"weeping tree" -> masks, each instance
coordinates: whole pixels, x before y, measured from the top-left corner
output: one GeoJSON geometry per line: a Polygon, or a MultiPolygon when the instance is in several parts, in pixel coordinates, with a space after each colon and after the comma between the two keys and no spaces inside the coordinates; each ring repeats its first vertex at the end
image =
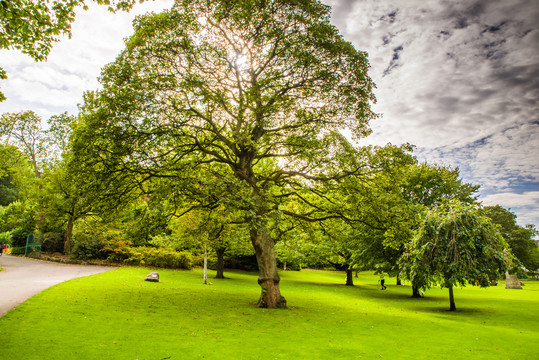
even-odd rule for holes
{"type": "MultiPolygon", "coordinates": [[[[74,150],[89,175],[102,183],[101,192],[117,196],[136,190],[143,191],[145,182],[157,177],[166,178],[173,183],[192,187],[192,174],[202,171],[216,183],[233,176],[240,196],[232,197],[233,208],[241,210],[258,260],[259,272],[258,282],[262,289],[258,307],[286,307],[286,301],[280,292],[273,238],[268,223],[281,216],[316,217],[315,212],[296,214],[292,208],[283,213],[281,204],[293,198],[302,201],[298,193],[319,182],[330,182],[358,171],[355,165],[347,163],[349,145],[339,132],[345,129],[356,139],[369,134],[368,121],[374,117],[369,105],[374,99],[366,54],[357,50],[340,36],[336,28],[330,24],[330,8],[316,0],[289,1],[277,0],[214,1],[200,0],[178,0],[169,11],[139,17],[135,22],[135,34],[126,41],[126,48],[113,63],[104,68],[101,79],[103,90],[87,94],[82,108],[84,124],[79,130],[79,141],[74,150]]],[[[205,205],[203,201],[193,201],[193,207],[205,205]]]]}
{"type": "Polygon", "coordinates": [[[406,251],[401,258],[400,262],[403,275],[415,285],[423,289],[429,288],[434,285],[438,285],[449,290],[450,311],[456,311],[453,290],[453,286],[464,286],[468,285],[486,287],[490,285],[490,281],[500,278],[506,268],[506,258],[504,254],[507,244],[494,224],[487,218],[482,216],[477,206],[466,204],[456,200],[449,200],[441,203],[428,211],[421,226],[414,238],[407,246],[406,251]]]}

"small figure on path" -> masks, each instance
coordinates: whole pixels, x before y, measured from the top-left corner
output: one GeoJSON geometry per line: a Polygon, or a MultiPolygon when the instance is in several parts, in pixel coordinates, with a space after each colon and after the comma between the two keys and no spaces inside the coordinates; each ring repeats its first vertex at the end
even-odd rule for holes
{"type": "Polygon", "coordinates": [[[381,289],[381,290],[385,290],[386,288],[385,284],[384,286],[385,282],[384,275],[383,273],[380,273],[380,283],[382,288],[381,289]]]}

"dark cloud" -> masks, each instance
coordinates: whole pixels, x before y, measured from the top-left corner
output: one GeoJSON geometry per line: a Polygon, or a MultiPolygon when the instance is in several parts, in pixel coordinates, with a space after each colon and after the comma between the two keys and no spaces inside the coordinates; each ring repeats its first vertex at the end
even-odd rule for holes
{"type": "Polygon", "coordinates": [[[435,0],[431,1],[409,0],[399,3],[388,0],[357,0],[340,19],[344,23],[336,23],[344,32],[344,36],[360,49],[368,52],[372,67],[371,74],[377,86],[375,111],[383,114],[383,118],[372,124],[373,134],[365,143],[410,142],[417,145],[417,152],[422,159],[460,168],[466,181],[482,185],[482,192],[491,202],[496,201],[521,209],[519,216],[539,222],[539,207],[528,199],[538,199],[539,170],[535,153],[539,153],[539,50],[539,3],[535,0],[435,0]]]}
{"type": "Polygon", "coordinates": [[[394,69],[399,66],[400,52],[402,52],[404,48],[403,48],[402,44],[396,48],[393,49],[393,56],[388,66],[385,70],[384,72],[384,76],[389,75],[393,69],[394,69]]]}
{"type": "Polygon", "coordinates": [[[384,22],[394,23],[396,19],[398,11],[398,9],[392,11],[386,15],[381,16],[378,20],[384,22]]]}

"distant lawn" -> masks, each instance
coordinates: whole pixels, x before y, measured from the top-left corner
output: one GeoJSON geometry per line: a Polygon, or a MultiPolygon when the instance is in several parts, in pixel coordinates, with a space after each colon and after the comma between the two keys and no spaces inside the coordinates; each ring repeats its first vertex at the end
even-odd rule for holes
{"type": "Polygon", "coordinates": [[[424,299],[412,299],[410,286],[394,286],[394,279],[389,279],[387,291],[379,291],[377,276],[363,272],[355,279],[356,287],[344,287],[344,273],[308,271],[282,273],[281,291],[288,301],[289,310],[259,309],[253,306],[259,295],[256,273],[227,272],[228,280],[211,280],[214,285],[202,285],[202,270],[186,271],[160,270],[161,283],[152,283],[141,281],[151,270],[144,268],[121,268],[110,272],[73,280],[53,287],[34,297],[0,319],[0,359],[124,359],[128,360],[195,359],[475,359],[537,359],[539,352],[539,281],[528,281],[523,290],[505,290],[503,285],[486,289],[470,287],[455,290],[457,312],[448,312],[447,290],[430,289],[424,299]]]}

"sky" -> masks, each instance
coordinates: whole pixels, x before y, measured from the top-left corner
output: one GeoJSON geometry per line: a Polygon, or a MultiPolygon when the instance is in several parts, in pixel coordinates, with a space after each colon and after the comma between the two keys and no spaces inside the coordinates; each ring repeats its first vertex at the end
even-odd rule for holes
{"type": "MultiPolygon", "coordinates": [[[[382,116],[371,123],[373,134],[363,140],[362,144],[410,143],[416,146],[415,152],[420,160],[459,169],[464,181],[481,186],[479,199],[486,205],[500,205],[516,213],[520,224],[539,224],[539,0],[323,0],[333,8],[331,20],[346,40],[351,42],[357,49],[368,53],[371,68],[369,74],[376,84],[377,103],[372,108],[382,116]]],[[[8,99],[0,104],[0,113],[33,110],[46,120],[52,115],[67,111],[76,115],[84,91],[100,88],[98,80],[102,66],[113,61],[123,48],[123,39],[132,34],[131,22],[137,14],[170,8],[171,0],[156,0],[137,5],[130,13],[108,14],[106,7],[91,5],[88,11],[78,11],[71,39],[65,38],[55,45],[46,62],[38,63],[15,51],[0,50],[0,64],[7,72],[9,79],[0,83],[0,87],[8,99]]]]}

